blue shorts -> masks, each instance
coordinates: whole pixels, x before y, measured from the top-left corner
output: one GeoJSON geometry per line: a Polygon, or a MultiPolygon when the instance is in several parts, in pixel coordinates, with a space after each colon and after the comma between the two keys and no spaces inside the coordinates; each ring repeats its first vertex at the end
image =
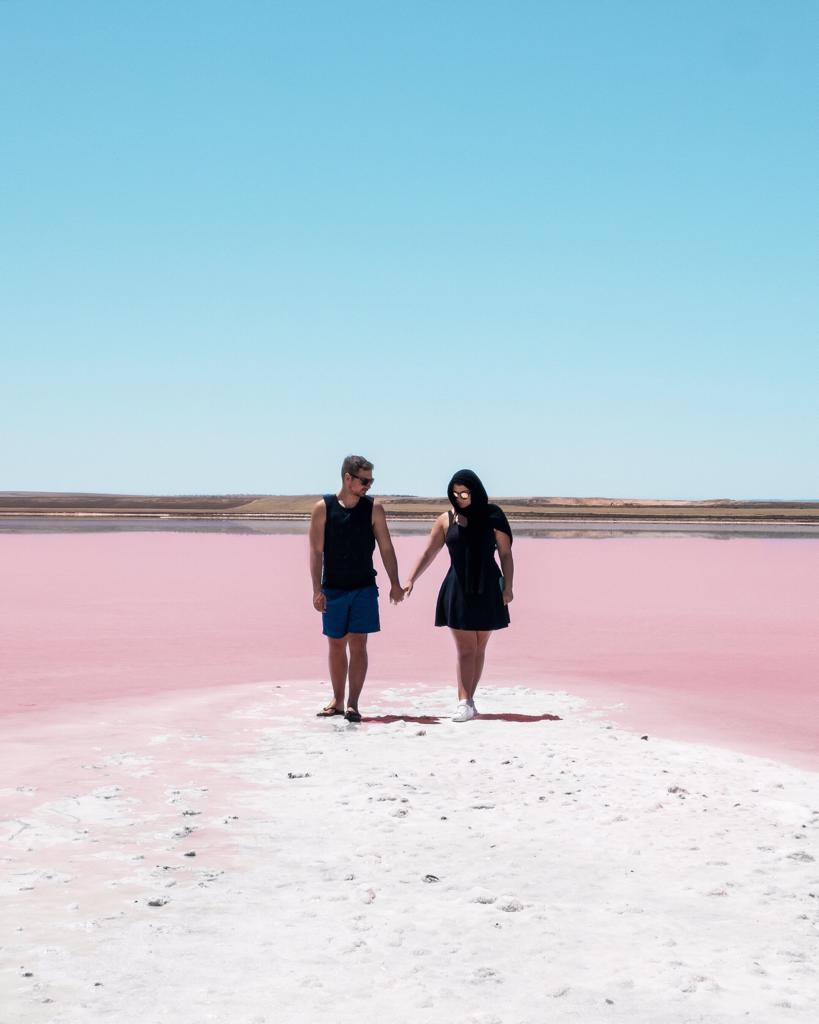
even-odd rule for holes
{"type": "Polygon", "coordinates": [[[372,633],[380,631],[378,600],[378,586],[373,585],[353,590],[343,590],[322,586],[322,591],[326,598],[326,609],[322,614],[323,634],[331,638],[338,639],[343,638],[348,633],[372,633]]]}

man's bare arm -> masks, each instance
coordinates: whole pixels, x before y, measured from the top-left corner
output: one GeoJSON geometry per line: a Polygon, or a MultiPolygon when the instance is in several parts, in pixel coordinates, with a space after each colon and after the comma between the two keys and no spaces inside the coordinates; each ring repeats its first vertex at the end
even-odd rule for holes
{"type": "Polygon", "coordinates": [[[309,558],[310,570],[313,592],[313,605],[316,610],[322,612],[326,610],[326,598],[321,589],[321,582],[324,546],[324,534],[326,519],[326,506],[323,498],[312,508],[309,533],[309,544],[310,554],[309,558]]]}
{"type": "Polygon", "coordinates": [[[404,591],[400,584],[397,560],[387,524],[383,506],[376,501],[373,508],[373,531],[376,539],[383,564],[391,583],[390,600],[397,605],[404,599],[404,591]]]}

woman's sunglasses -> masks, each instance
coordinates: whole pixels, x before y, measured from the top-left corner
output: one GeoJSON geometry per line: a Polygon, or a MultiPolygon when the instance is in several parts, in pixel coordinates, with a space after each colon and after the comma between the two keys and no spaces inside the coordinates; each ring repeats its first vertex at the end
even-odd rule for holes
{"type": "Polygon", "coordinates": [[[466,491],[453,491],[453,494],[456,499],[465,500],[469,499],[471,496],[470,492],[466,491]]]}

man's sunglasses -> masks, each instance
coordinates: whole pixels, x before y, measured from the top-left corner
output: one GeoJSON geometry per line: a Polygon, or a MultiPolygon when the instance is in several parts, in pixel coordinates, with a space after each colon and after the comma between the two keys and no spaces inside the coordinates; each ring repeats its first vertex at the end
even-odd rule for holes
{"type": "Polygon", "coordinates": [[[366,486],[372,485],[374,481],[374,477],[369,477],[367,478],[359,476],[355,474],[349,474],[352,478],[357,480],[366,486]]]}

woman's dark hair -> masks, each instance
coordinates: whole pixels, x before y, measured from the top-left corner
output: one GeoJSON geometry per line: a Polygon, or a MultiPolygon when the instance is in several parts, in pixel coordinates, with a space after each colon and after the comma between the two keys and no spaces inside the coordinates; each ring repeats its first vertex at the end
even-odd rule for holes
{"type": "Polygon", "coordinates": [[[465,578],[460,581],[466,593],[473,594],[483,593],[487,584],[485,572],[487,562],[492,560],[496,544],[494,531],[498,530],[507,534],[511,542],[512,532],[507,519],[501,508],[489,502],[485,487],[475,472],[464,468],[454,473],[447,487],[447,495],[454,509],[459,510],[454,493],[457,484],[468,488],[471,496],[470,504],[462,513],[466,520],[467,549],[465,564],[465,578]]]}

